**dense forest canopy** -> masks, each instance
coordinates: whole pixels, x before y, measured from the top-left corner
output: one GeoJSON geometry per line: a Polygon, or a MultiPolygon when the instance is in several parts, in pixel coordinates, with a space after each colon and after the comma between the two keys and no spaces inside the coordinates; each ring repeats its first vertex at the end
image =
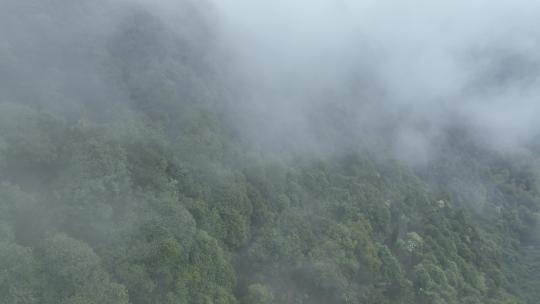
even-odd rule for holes
{"type": "Polygon", "coordinates": [[[540,55],[537,18],[540,6],[528,1],[462,1],[433,4],[422,1],[314,1],[69,0],[1,0],[0,5],[0,304],[135,304],[158,303],[231,304],[385,304],[533,304],[540,298],[540,147],[537,142],[540,55]]]}

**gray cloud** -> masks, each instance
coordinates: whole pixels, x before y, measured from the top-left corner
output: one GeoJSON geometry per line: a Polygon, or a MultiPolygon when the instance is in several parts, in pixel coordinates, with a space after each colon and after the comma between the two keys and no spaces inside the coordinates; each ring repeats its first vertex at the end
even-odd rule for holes
{"type": "MultiPolygon", "coordinates": [[[[444,135],[446,129],[456,125],[467,126],[475,136],[497,148],[520,149],[538,135],[540,55],[539,20],[540,4],[524,0],[469,1],[311,0],[229,0],[189,1],[158,0],[86,1],[23,1],[7,0],[0,4],[0,23],[0,85],[3,100],[39,103],[78,114],[82,103],[98,109],[129,103],[130,94],[118,76],[118,58],[112,59],[111,42],[120,36],[135,7],[141,8],[167,28],[168,34],[188,41],[191,54],[175,43],[159,42],[159,54],[145,54],[152,51],[152,42],[133,55],[131,67],[139,67],[130,81],[136,81],[137,74],[154,81],[148,84],[159,88],[175,86],[180,91],[188,91],[191,85],[184,74],[197,74],[184,66],[182,72],[165,58],[186,55],[188,61],[198,56],[218,67],[229,88],[237,94],[226,104],[238,128],[252,140],[271,147],[291,144],[314,150],[338,150],[351,146],[382,142],[401,157],[420,164],[429,158],[434,140],[444,135]],[[135,58],[144,54],[155,57],[153,66],[162,67],[163,71],[149,71],[135,58]],[[162,81],[165,74],[174,76],[162,81]],[[216,38],[220,43],[208,44],[216,38]]],[[[129,58],[127,50],[121,50],[122,59],[129,58]]]]}
{"type": "Polygon", "coordinates": [[[478,137],[498,148],[513,148],[523,145],[537,134],[540,111],[539,94],[540,57],[538,33],[540,5],[530,1],[330,1],[321,0],[262,1],[221,0],[214,3],[222,19],[219,23],[225,43],[236,55],[240,78],[244,83],[247,108],[261,125],[268,125],[271,133],[278,137],[295,135],[309,137],[306,132],[309,115],[321,110],[321,103],[339,104],[355,116],[346,128],[384,129],[386,122],[394,127],[394,149],[409,159],[416,155],[418,160],[428,158],[432,139],[440,136],[445,129],[457,123],[467,125],[478,137]]]}

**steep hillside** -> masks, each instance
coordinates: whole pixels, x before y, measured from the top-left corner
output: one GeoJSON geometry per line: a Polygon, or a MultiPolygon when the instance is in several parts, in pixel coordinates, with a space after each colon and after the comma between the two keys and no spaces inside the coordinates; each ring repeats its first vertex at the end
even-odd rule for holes
{"type": "Polygon", "coordinates": [[[22,33],[7,35],[6,44],[0,44],[0,78],[11,80],[0,85],[0,301],[7,304],[188,303],[208,304],[333,303],[501,304],[536,303],[540,278],[536,272],[540,265],[540,181],[537,169],[540,155],[534,146],[519,152],[502,152],[480,141],[464,127],[448,128],[433,142],[432,157],[419,166],[397,156],[390,147],[395,126],[350,128],[351,115],[346,104],[323,102],[319,114],[308,115],[310,140],[263,138],[257,124],[237,123],[236,118],[252,114],[235,103],[242,98],[224,61],[229,55],[218,46],[205,15],[186,2],[182,17],[171,23],[143,6],[99,1],[70,6],[67,1],[30,1],[6,1],[0,6],[22,17],[2,20],[22,33]],[[76,22],[71,19],[100,17],[101,23],[76,22]],[[58,14],[58,6],[70,14],[58,14]],[[31,39],[15,39],[26,33],[31,39]],[[64,32],[66,23],[74,26],[64,32]],[[31,66],[42,61],[48,64],[31,66]]]}

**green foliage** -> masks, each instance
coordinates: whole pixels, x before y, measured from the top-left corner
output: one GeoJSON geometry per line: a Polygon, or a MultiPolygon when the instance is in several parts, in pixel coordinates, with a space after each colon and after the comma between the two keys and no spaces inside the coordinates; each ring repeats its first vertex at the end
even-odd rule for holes
{"type": "Polygon", "coordinates": [[[123,286],[110,281],[109,275],[104,269],[98,256],[94,253],[92,249],[82,242],[76,240],[63,235],[56,235],[46,240],[38,255],[41,262],[40,270],[44,275],[41,285],[42,289],[42,303],[128,303],[127,292],[123,286]]]}
{"type": "Polygon", "coordinates": [[[37,274],[37,264],[30,248],[27,248],[11,243],[0,241],[0,295],[1,293],[0,303],[5,304],[11,303],[16,304],[22,304],[39,303],[38,298],[38,281],[36,280],[37,274]]]}
{"type": "Polygon", "coordinates": [[[259,284],[253,284],[248,286],[248,290],[246,295],[242,301],[242,303],[251,304],[269,304],[273,303],[274,297],[272,293],[266,286],[259,284]]]}
{"type": "MultiPolygon", "coordinates": [[[[2,260],[11,265],[6,275],[17,280],[4,280],[1,286],[14,302],[27,303],[238,303],[237,298],[246,303],[470,303],[515,301],[509,277],[510,269],[502,252],[509,249],[491,237],[497,236],[471,220],[469,211],[451,205],[452,195],[441,200],[434,194],[439,188],[422,182],[415,174],[392,162],[381,162],[366,155],[357,154],[338,159],[292,160],[278,157],[263,161],[237,150],[244,148],[223,131],[218,119],[209,114],[203,119],[212,121],[212,129],[202,128],[218,141],[228,145],[199,145],[197,127],[182,135],[181,144],[153,124],[135,119],[110,124],[81,121],[71,125],[57,119],[51,131],[64,137],[48,135],[48,145],[34,147],[54,152],[44,162],[61,161],[45,180],[41,167],[26,168],[25,176],[35,175],[44,182],[39,189],[4,170],[0,190],[0,234],[3,246],[2,260]],[[188,142],[194,145],[187,150],[183,147],[188,142]]],[[[497,226],[502,236],[522,235],[538,223],[529,210],[535,210],[533,181],[520,181],[527,185],[512,193],[506,181],[516,179],[497,177],[497,182],[507,197],[523,197],[519,209],[501,208],[497,226]]],[[[14,157],[32,157],[27,153],[3,152],[3,158],[12,164],[14,157]]],[[[20,115],[41,115],[30,109],[15,107],[20,115]]],[[[7,140],[9,149],[23,149],[7,140]]]]}
{"type": "MultiPolygon", "coordinates": [[[[143,9],[134,9],[122,20],[119,31],[98,51],[114,86],[124,89],[118,101],[108,100],[102,104],[75,99],[76,95],[53,95],[60,100],[16,100],[0,103],[0,304],[54,303],[69,304],[133,303],[258,304],[283,303],[404,304],[473,303],[504,304],[535,303],[540,297],[538,272],[540,268],[540,179],[537,172],[538,150],[519,158],[488,150],[454,129],[434,147],[436,157],[424,168],[412,170],[393,158],[377,146],[332,154],[283,152],[257,147],[232,127],[222,108],[224,103],[232,102],[212,58],[206,28],[196,28],[197,37],[179,37],[143,9]],[[111,113],[98,115],[100,107],[111,113]]],[[[31,2],[46,24],[58,13],[45,10],[43,4],[31,2]]],[[[93,6],[87,1],[83,9],[74,4],[69,11],[86,10],[93,6]]],[[[186,8],[186,20],[198,17],[186,8]]],[[[327,135],[337,130],[320,130],[327,135]]]]}

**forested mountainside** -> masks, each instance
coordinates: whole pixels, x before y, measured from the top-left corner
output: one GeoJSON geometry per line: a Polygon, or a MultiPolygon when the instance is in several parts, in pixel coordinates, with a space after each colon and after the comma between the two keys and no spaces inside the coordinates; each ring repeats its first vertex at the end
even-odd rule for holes
{"type": "Polygon", "coordinates": [[[446,128],[443,134],[431,142],[433,154],[422,166],[414,166],[394,154],[388,146],[392,128],[358,128],[353,136],[347,124],[350,114],[340,103],[328,102],[324,112],[333,116],[310,115],[310,129],[321,144],[339,148],[316,150],[295,140],[260,141],[246,134],[257,134],[257,125],[235,124],[237,118],[248,114],[234,104],[240,98],[222,61],[229,55],[218,46],[207,16],[188,3],[182,6],[180,22],[166,19],[140,5],[112,1],[6,0],[0,4],[2,18],[0,22],[0,158],[0,304],[196,303],[203,304],[338,303],[497,304],[537,303],[539,296],[540,240],[538,223],[540,219],[539,148],[531,145],[518,152],[497,150],[470,134],[464,125],[446,128]],[[343,135],[361,144],[343,144],[343,135]]]}

